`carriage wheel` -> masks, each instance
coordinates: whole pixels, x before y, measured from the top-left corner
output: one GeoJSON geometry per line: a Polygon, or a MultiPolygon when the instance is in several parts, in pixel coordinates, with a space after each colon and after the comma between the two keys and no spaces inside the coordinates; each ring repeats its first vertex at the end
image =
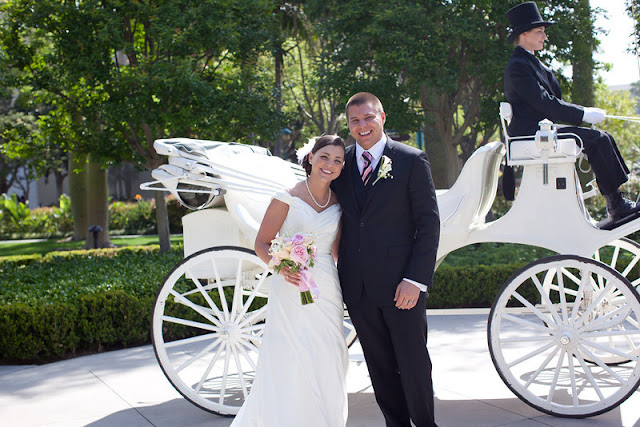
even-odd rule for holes
{"type": "Polygon", "coordinates": [[[198,252],[183,260],[167,276],[157,294],[152,317],[152,340],[157,359],[163,371],[171,383],[185,398],[203,409],[221,415],[232,415],[237,413],[250,391],[255,372],[266,312],[266,289],[270,281],[268,268],[251,250],[237,247],[215,247],[198,252]]]}
{"type": "MultiPolygon", "coordinates": [[[[215,247],[198,252],[183,260],[168,274],[157,294],[152,316],[152,340],[155,353],[161,368],[171,383],[185,398],[203,409],[221,415],[235,415],[250,392],[257,362],[266,313],[266,301],[271,278],[268,268],[250,249],[236,247],[215,247]]],[[[355,331],[345,312],[344,331],[347,345],[351,346],[357,338],[355,331]]]]}
{"type": "MultiPolygon", "coordinates": [[[[640,245],[634,241],[627,238],[621,238],[606,245],[597,250],[593,256],[595,260],[604,263],[617,271],[630,282],[636,289],[640,282],[640,266],[637,261],[640,261],[640,245]]],[[[599,352],[598,356],[601,360],[610,365],[625,363],[629,360],[616,354],[607,352],[599,352]]],[[[551,289],[557,292],[559,287],[550,280],[546,279],[543,283],[543,287],[547,292],[551,289]]],[[[607,346],[615,348],[616,343],[614,339],[600,338],[601,341],[608,340],[607,346]]],[[[640,346],[633,353],[635,356],[640,355],[640,346]]],[[[588,355],[583,355],[587,361],[590,361],[588,355]]]]}
{"type": "Polygon", "coordinates": [[[610,243],[599,249],[593,256],[594,259],[608,265],[620,273],[624,277],[637,289],[640,284],[640,264],[637,263],[640,261],[640,244],[628,238],[621,238],[610,243]]]}
{"type": "MultiPolygon", "coordinates": [[[[617,271],[631,283],[638,292],[640,284],[640,266],[637,261],[640,261],[640,244],[628,238],[621,238],[610,243],[602,247],[594,254],[593,258],[608,265],[617,271]]],[[[600,358],[608,364],[612,365],[615,364],[626,363],[628,360],[615,354],[607,354],[601,353],[600,358]]],[[[637,356],[640,355],[640,346],[632,353],[637,356]]],[[[609,340],[608,346],[614,346],[615,342],[609,340]]]]}
{"type": "Polygon", "coordinates": [[[530,264],[519,271],[504,284],[492,306],[488,326],[488,342],[493,363],[504,382],[519,398],[538,410],[553,415],[576,418],[588,417],[608,411],[627,399],[637,388],[640,381],[640,365],[636,351],[640,343],[640,298],[630,283],[618,272],[598,261],[571,255],[559,255],[542,259],[530,264]],[[613,366],[607,365],[607,357],[615,355],[629,362],[613,366]]]}

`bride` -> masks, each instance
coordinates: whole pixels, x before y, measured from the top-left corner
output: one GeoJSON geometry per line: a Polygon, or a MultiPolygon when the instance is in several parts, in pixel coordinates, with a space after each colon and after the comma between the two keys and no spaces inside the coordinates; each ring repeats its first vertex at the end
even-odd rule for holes
{"type": "Polygon", "coordinates": [[[267,318],[256,373],[251,392],[231,426],[236,427],[252,427],[345,426],[347,418],[346,371],[348,363],[348,355],[343,332],[343,302],[335,261],[338,249],[341,211],[336,195],[330,190],[330,183],[340,175],[344,164],[345,146],[341,137],[326,134],[298,151],[308,178],[287,191],[275,195],[265,214],[255,242],[255,253],[267,264],[271,258],[269,248],[277,233],[312,233],[316,236],[317,259],[310,272],[319,289],[319,298],[313,303],[302,306],[298,286],[302,277],[285,266],[274,279],[268,301],[267,318]],[[300,151],[308,151],[311,146],[311,151],[302,157],[300,151]]]}

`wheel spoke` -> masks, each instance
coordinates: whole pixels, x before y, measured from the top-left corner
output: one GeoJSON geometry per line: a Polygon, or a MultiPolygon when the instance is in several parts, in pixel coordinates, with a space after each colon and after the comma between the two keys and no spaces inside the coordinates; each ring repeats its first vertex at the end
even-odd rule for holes
{"type": "Polygon", "coordinates": [[[528,342],[543,341],[547,341],[555,339],[552,335],[548,335],[538,336],[520,337],[504,338],[500,338],[500,343],[502,344],[511,343],[528,342]]]}
{"type": "Polygon", "coordinates": [[[264,306],[254,311],[251,315],[246,317],[243,321],[239,322],[239,326],[244,328],[246,325],[251,324],[257,323],[259,321],[263,320],[266,316],[267,307],[265,304],[264,306]]]}
{"type": "Polygon", "coordinates": [[[542,298],[542,300],[552,316],[556,324],[562,323],[560,318],[553,304],[549,298],[547,293],[543,289],[543,287],[536,275],[533,275],[531,278],[540,295],[542,298]]]}
{"type": "Polygon", "coordinates": [[[631,261],[625,269],[621,274],[626,278],[636,265],[640,259],[640,255],[636,255],[631,261]]]}
{"type": "Polygon", "coordinates": [[[610,347],[606,346],[585,339],[582,341],[584,345],[602,350],[608,353],[614,354],[633,361],[637,361],[638,357],[632,354],[626,353],[610,347]]]}
{"type": "Polygon", "coordinates": [[[249,354],[246,349],[248,347],[252,349],[256,348],[248,342],[247,341],[243,341],[243,345],[237,347],[239,348],[241,353],[246,360],[250,365],[253,370],[254,371],[255,371],[257,367],[254,361],[249,354]]]}
{"type": "Polygon", "coordinates": [[[546,327],[514,316],[508,314],[504,314],[503,316],[503,320],[508,320],[521,325],[524,326],[543,332],[550,333],[550,329],[546,327]]]}
{"type": "Polygon", "coordinates": [[[592,373],[590,368],[587,365],[584,359],[579,352],[574,352],[573,356],[578,359],[579,362],[589,381],[592,385],[598,396],[602,402],[605,398],[592,373]]]}
{"type": "Polygon", "coordinates": [[[179,324],[193,327],[198,329],[202,329],[210,331],[218,332],[219,329],[215,326],[194,321],[183,319],[178,318],[170,316],[162,316],[162,320],[167,322],[179,324]]]}
{"type": "Polygon", "coordinates": [[[229,365],[230,354],[229,349],[229,345],[225,343],[224,345],[225,349],[224,351],[225,353],[224,364],[222,378],[221,386],[218,404],[223,405],[224,403],[224,397],[226,392],[226,388],[229,365]]]}
{"type": "Polygon", "coordinates": [[[225,293],[224,292],[224,287],[220,275],[216,260],[212,257],[210,259],[212,267],[214,274],[215,281],[219,296],[220,300],[221,307],[223,311],[224,315],[222,317],[222,321],[229,321],[229,313],[228,306],[225,293]]]}
{"type": "Polygon", "coordinates": [[[531,384],[546,367],[557,353],[561,349],[557,346],[547,357],[540,365],[536,371],[531,375],[528,381],[524,384],[524,388],[528,388],[531,384]]]}
{"type": "Polygon", "coordinates": [[[241,364],[237,349],[237,346],[233,346],[232,349],[233,356],[235,361],[238,372],[239,377],[244,398],[245,398],[245,400],[248,395],[248,391],[247,386],[241,364]]]}
{"type": "Polygon", "coordinates": [[[567,361],[569,369],[569,376],[570,376],[573,406],[578,406],[579,401],[578,400],[578,394],[576,384],[576,380],[575,369],[572,356],[569,352],[566,352],[567,357],[567,361]]]}
{"type": "Polygon", "coordinates": [[[551,342],[517,359],[513,361],[507,365],[510,369],[511,368],[521,363],[530,359],[539,354],[540,354],[556,345],[555,342],[551,342]]]}
{"type": "Polygon", "coordinates": [[[554,374],[552,382],[549,387],[548,397],[547,398],[547,402],[551,402],[555,391],[559,375],[562,369],[562,365],[564,360],[565,350],[561,350],[560,353],[554,374]]]}
{"type": "Polygon", "coordinates": [[[202,386],[207,378],[208,378],[211,371],[218,359],[225,345],[220,345],[208,365],[200,380],[194,389],[196,393],[200,393],[202,386]]]}
{"type": "Polygon", "coordinates": [[[230,321],[235,321],[237,317],[236,316],[242,305],[242,294],[241,290],[243,289],[243,281],[244,275],[242,267],[243,267],[243,261],[239,259],[238,261],[235,279],[236,279],[235,288],[239,292],[234,292],[231,311],[229,318],[230,321]]]}
{"type": "MultiPolygon", "coordinates": [[[[582,337],[588,337],[586,338],[595,337],[606,337],[623,336],[628,338],[631,335],[640,335],[640,331],[636,330],[630,331],[625,330],[622,327],[618,326],[619,330],[617,331],[605,330],[598,332],[590,332],[581,334],[582,337]]],[[[629,342],[632,343],[632,341],[629,342]]],[[[635,344],[634,347],[635,349],[635,344]]]]}
{"type": "Polygon", "coordinates": [[[209,353],[212,348],[213,348],[218,344],[220,344],[221,340],[219,337],[217,340],[212,343],[211,343],[195,355],[183,363],[180,367],[176,368],[176,372],[180,372],[184,369],[192,364],[192,363],[201,358],[206,354],[209,353]]]}
{"type": "Polygon", "coordinates": [[[164,343],[165,348],[170,348],[183,346],[217,338],[220,334],[214,333],[210,334],[206,334],[187,338],[181,339],[176,340],[164,343]]]}
{"type": "Polygon", "coordinates": [[[609,264],[610,267],[614,269],[615,269],[619,255],[620,251],[620,246],[615,246],[614,249],[611,262],[609,264]]]}
{"type": "Polygon", "coordinates": [[[528,300],[523,297],[517,292],[514,291],[513,294],[514,297],[533,312],[542,321],[547,324],[552,324],[557,323],[550,319],[536,307],[529,302],[528,300]]]}
{"type": "Polygon", "coordinates": [[[563,275],[561,269],[557,270],[557,275],[559,291],[560,300],[562,317],[563,323],[566,323],[568,319],[567,306],[564,283],[563,275]]]}
{"type": "Polygon", "coordinates": [[[613,311],[612,311],[585,325],[577,329],[582,332],[586,332],[593,331],[597,329],[608,329],[619,325],[625,321],[631,311],[631,307],[622,306],[613,311]]]}
{"type": "Polygon", "coordinates": [[[580,280],[578,285],[578,289],[572,310],[571,316],[569,320],[571,324],[575,324],[578,317],[579,309],[582,300],[584,296],[585,288],[587,281],[587,276],[583,275],[580,280]]]}
{"type": "Polygon", "coordinates": [[[170,294],[171,293],[178,302],[192,309],[218,327],[222,326],[218,320],[213,316],[207,312],[205,308],[201,306],[194,303],[188,299],[183,297],[183,296],[174,290],[171,290],[170,294]]]}
{"type": "Polygon", "coordinates": [[[266,271],[260,275],[260,279],[254,288],[250,292],[248,297],[244,303],[241,310],[236,317],[237,319],[241,319],[246,313],[253,302],[256,296],[259,292],[268,274],[268,271],[266,271]]]}
{"type": "Polygon", "coordinates": [[[243,338],[243,342],[245,347],[247,348],[251,351],[257,353],[259,352],[259,349],[252,343],[251,339],[255,338],[255,336],[251,336],[253,337],[247,337],[243,338]]]}
{"type": "Polygon", "coordinates": [[[613,287],[613,283],[609,283],[604,289],[596,294],[597,296],[593,302],[588,306],[577,320],[576,325],[580,323],[585,324],[588,322],[588,317],[595,308],[597,308],[600,303],[608,291],[613,287]]]}
{"type": "Polygon", "coordinates": [[[595,363],[604,370],[617,380],[620,384],[624,384],[624,380],[614,371],[606,364],[602,360],[596,356],[585,347],[583,345],[579,345],[580,352],[584,353],[589,359],[591,361],[595,363]]]}
{"type": "Polygon", "coordinates": [[[562,271],[563,275],[571,280],[574,284],[578,284],[582,281],[582,277],[584,277],[584,271],[581,270],[581,274],[579,278],[571,272],[565,268],[563,266],[562,271]]]}
{"type": "Polygon", "coordinates": [[[215,316],[220,317],[221,317],[220,312],[217,306],[211,298],[209,294],[204,288],[200,282],[199,280],[195,279],[192,278],[192,282],[193,282],[200,293],[205,299],[205,300],[211,309],[214,313],[215,316]]]}

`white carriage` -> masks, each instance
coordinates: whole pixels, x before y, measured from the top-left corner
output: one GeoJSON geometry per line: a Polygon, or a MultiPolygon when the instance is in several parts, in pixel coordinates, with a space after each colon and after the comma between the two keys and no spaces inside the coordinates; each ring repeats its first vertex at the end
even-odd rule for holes
{"type": "MultiPolygon", "coordinates": [[[[506,143],[492,142],[478,149],[466,163],[458,179],[450,189],[437,191],[442,226],[438,264],[451,252],[470,244],[484,242],[518,243],[546,248],[559,254],[535,261],[520,270],[503,285],[492,306],[487,331],[490,354],[500,377],[519,398],[543,412],[564,417],[585,417],[600,414],[617,406],[636,390],[640,381],[640,299],[634,287],[640,284],[640,245],[624,237],[640,228],[640,220],[633,219],[610,230],[599,229],[585,207],[583,193],[574,167],[582,146],[576,139],[534,138],[508,138],[505,122],[511,118],[508,103],[500,106],[506,143]],[[523,165],[523,177],[516,200],[506,215],[490,223],[485,220],[496,195],[499,167],[505,152],[510,165],[523,165]]],[[[222,415],[235,415],[249,393],[259,353],[271,272],[252,250],[257,230],[272,195],[305,178],[304,171],[297,165],[272,156],[264,149],[240,144],[184,139],[157,140],[154,145],[157,153],[169,156],[169,163],[153,171],[154,182],[143,184],[142,188],[170,190],[185,206],[196,210],[183,218],[185,259],[170,272],[157,293],[152,320],[152,339],[158,361],[168,379],[185,398],[203,409],[222,415]]],[[[345,312],[345,336],[349,344],[356,338],[345,312]]]]}

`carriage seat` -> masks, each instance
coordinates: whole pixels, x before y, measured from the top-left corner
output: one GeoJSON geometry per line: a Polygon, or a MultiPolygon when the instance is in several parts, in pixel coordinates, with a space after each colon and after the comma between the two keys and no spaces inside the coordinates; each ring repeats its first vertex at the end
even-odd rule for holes
{"type": "Polygon", "coordinates": [[[477,149],[465,163],[460,174],[453,186],[449,190],[436,190],[441,223],[441,228],[452,227],[462,227],[466,230],[471,225],[485,222],[485,218],[491,207],[495,198],[498,182],[498,174],[501,161],[504,154],[504,145],[500,142],[491,142],[477,149]]]}
{"type": "MultiPolygon", "coordinates": [[[[512,106],[506,102],[500,102],[500,117],[505,143],[507,150],[507,164],[510,166],[532,164],[538,164],[544,161],[542,152],[536,145],[534,135],[518,137],[512,137],[508,135],[507,129],[513,116],[512,106]]],[[[548,153],[548,163],[573,163],[581,155],[582,149],[582,143],[579,137],[572,133],[564,133],[558,132],[557,150],[552,152],[548,153]]],[[[561,130],[562,125],[556,125],[557,130],[561,130]]]]}

